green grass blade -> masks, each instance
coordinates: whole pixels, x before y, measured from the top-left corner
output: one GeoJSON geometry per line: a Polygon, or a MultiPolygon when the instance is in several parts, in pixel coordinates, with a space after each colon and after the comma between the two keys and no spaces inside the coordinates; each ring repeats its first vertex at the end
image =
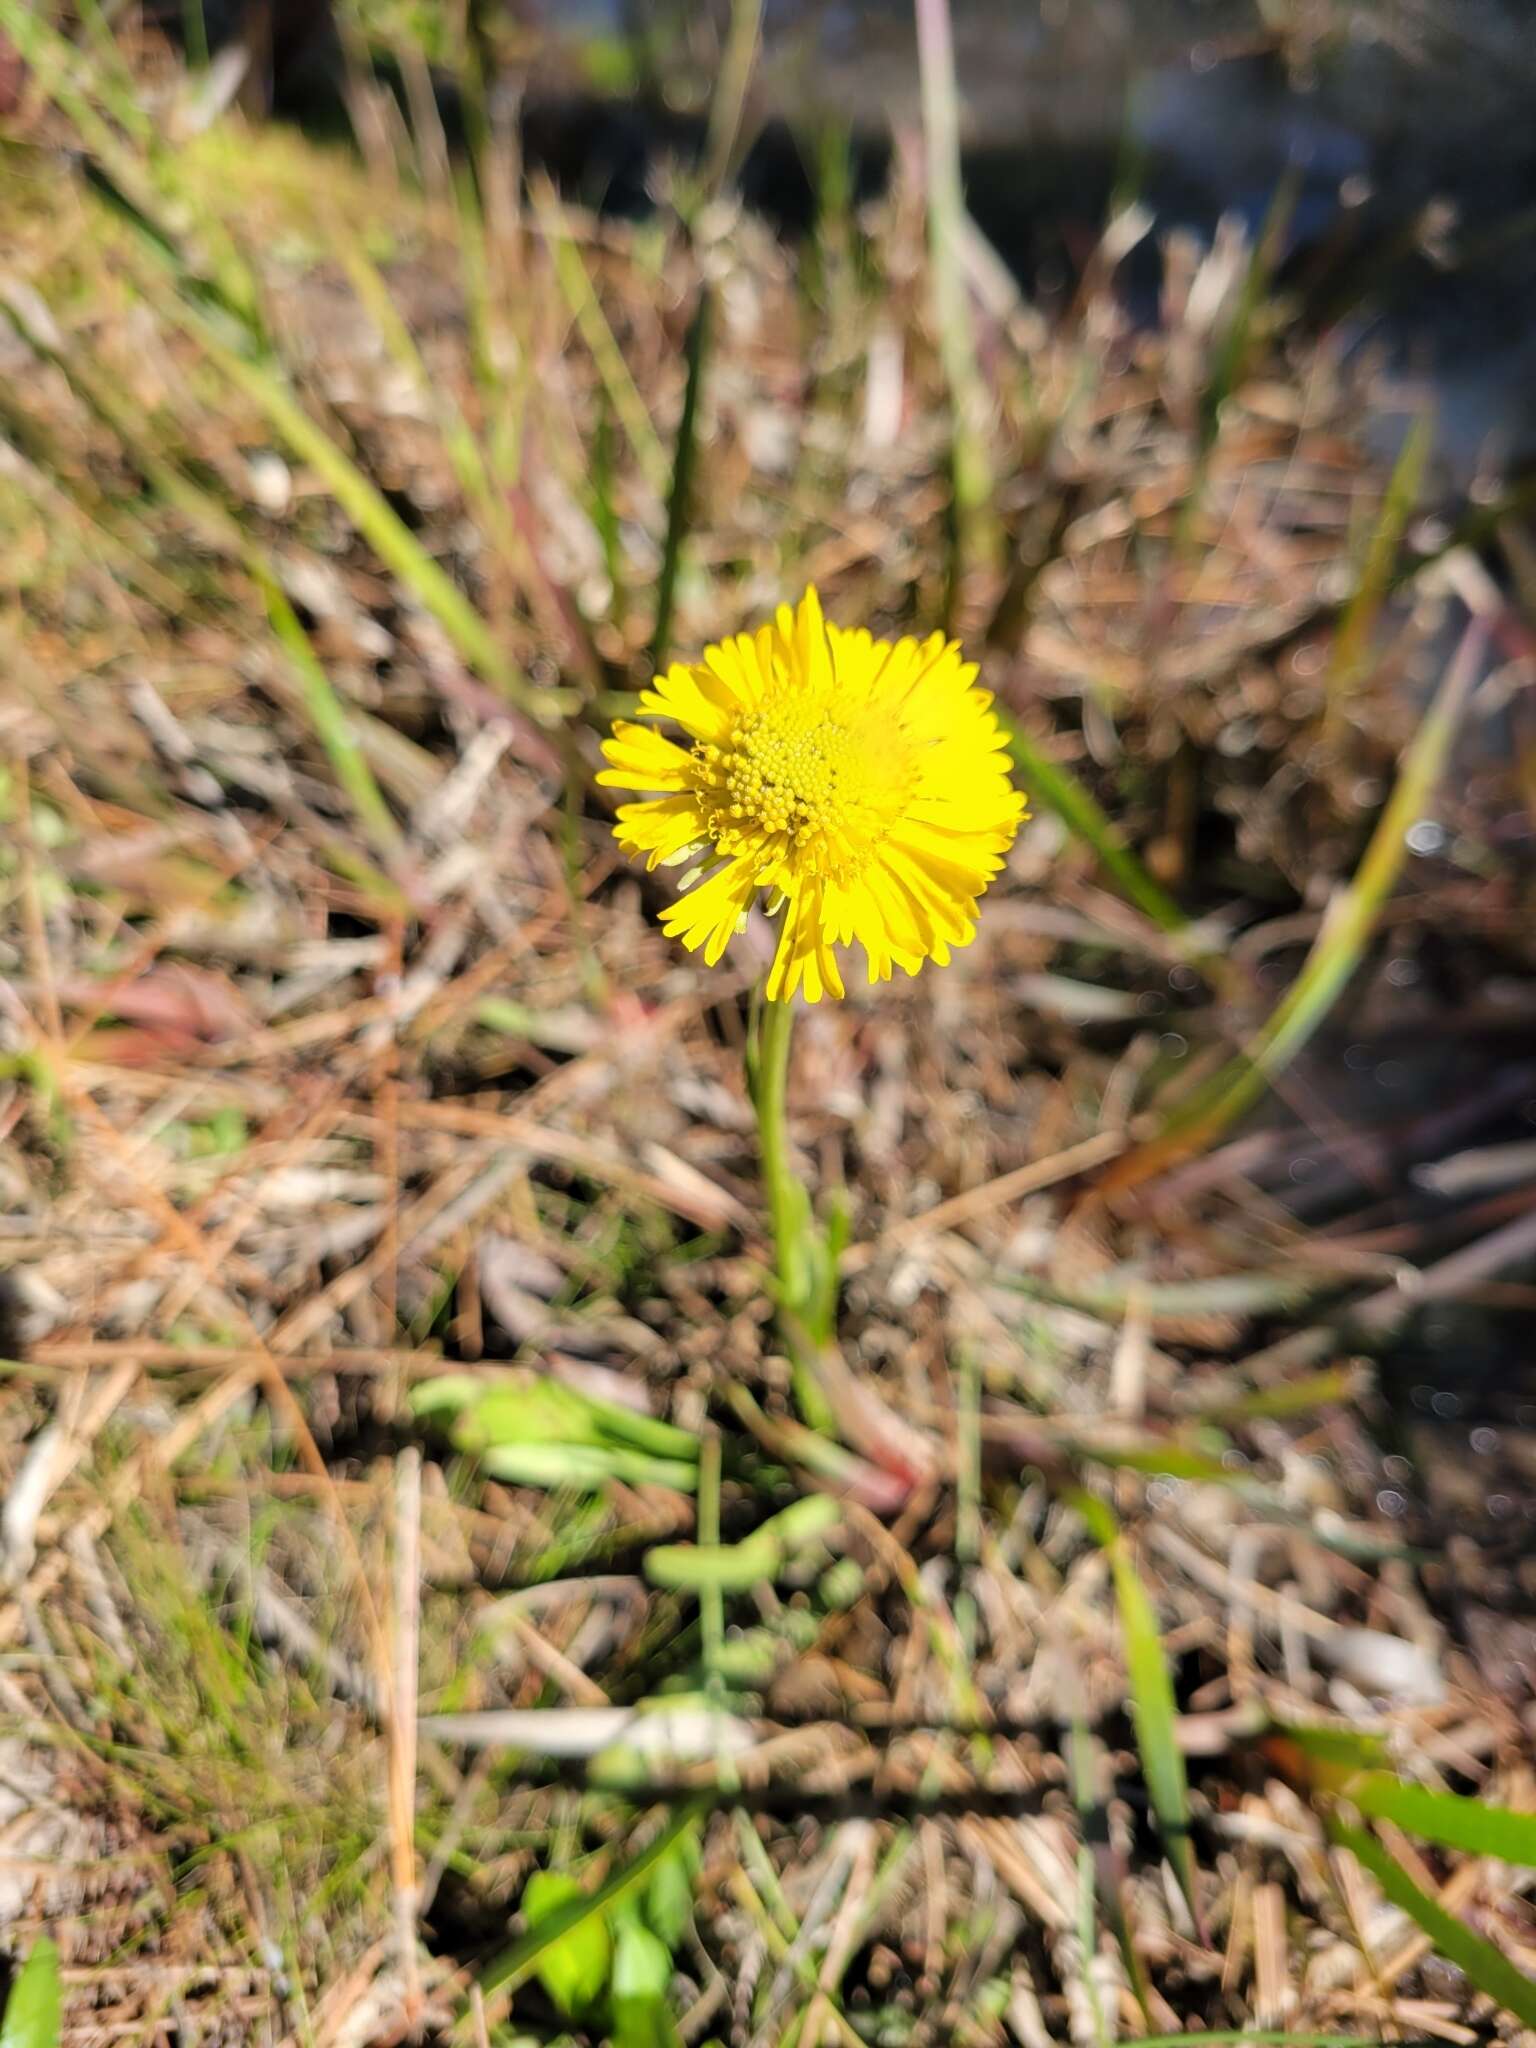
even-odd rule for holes
{"type": "Polygon", "coordinates": [[[1358,583],[1340,621],[1333,648],[1327,686],[1329,706],[1339,708],[1363,677],[1368,659],[1371,636],[1390,585],[1407,523],[1416,505],[1433,439],[1433,426],[1426,415],[1415,419],[1396,461],[1383,498],[1380,515],[1368,543],[1358,583]]]}
{"type": "Polygon", "coordinates": [[[967,227],[960,158],[960,110],[949,0],[916,0],[915,8],[927,185],[930,271],[940,354],[952,412],[952,467],[959,568],[988,565],[998,556],[1001,538],[993,501],[993,478],[986,438],[990,399],[979,368],[966,281],[961,266],[967,227]]]}
{"type": "Polygon", "coordinates": [[[686,383],[672,475],[663,558],[658,586],[656,617],[651,653],[652,673],[663,671],[669,658],[676,587],[683,548],[688,530],[698,443],[698,411],[709,350],[713,295],[707,284],[701,287],[686,346],[686,383]]]}
{"type": "Polygon", "coordinates": [[[1457,1966],[1471,1983],[1499,2006],[1517,2017],[1525,2027],[1536,2027],[1536,1982],[1519,1971],[1503,1954],[1427,1894],[1371,1834],[1332,1819],[1328,1827],[1334,1842],[1348,1849],[1377,1882],[1389,1901],[1409,1916],[1430,1939],[1440,1953],[1457,1966]]]}
{"type": "Polygon", "coordinates": [[[1057,813],[1069,830],[1090,848],[1103,870],[1127,900],[1171,936],[1185,933],[1189,922],[1174,902],[1149,875],[1125,839],[1082,782],[1065,765],[1054,760],[1000,710],[999,714],[1008,732],[1011,755],[1024,774],[1028,793],[1057,813]]]}
{"type": "Polygon", "coordinates": [[[1520,1812],[1403,1781],[1389,1771],[1373,1771],[1350,1780],[1344,1790],[1348,1800],[1367,1818],[1389,1820],[1408,1834],[1445,1846],[1536,1870],[1536,1814],[1520,1812]]]}
{"type": "Polygon", "coordinates": [[[1216,1422],[1240,1422],[1261,1419],[1286,1419],[1304,1415],[1351,1399],[1359,1389],[1357,1368],[1347,1366],[1328,1369],[1269,1388],[1262,1388],[1237,1396],[1223,1395],[1213,1399],[1198,1397],[1181,1406],[1189,1415],[1216,1422]]]}
{"type": "Polygon", "coordinates": [[[700,1799],[680,1804],[657,1835],[634,1857],[589,1894],[550,1913],[485,1969],[478,1982],[485,1997],[514,1990],[532,1974],[542,1954],[593,1915],[606,1915],[610,1907],[639,1888],[662,1859],[708,1810],[709,1800],[700,1799]]]}
{"type": "Polygon", "coordinates": [[[601,306],[578,245],[568,231],[561,204],[548,186],[533,194],[533,209],[555,268],[557,280],[599,374],[614,413],[629,440],[645,482],[657,500],[663,500],[667,491],[669,466],[663,444],[601,306]]]}
{"type": "Polygon", "coordinates": [[[1194,475],[1178,515],[1175,539],[1176,553],[1187,558],[1195,547],[1197,522],[1205,501],[1210,465],[1219,435],[1223,409],[1240,382],[1249,357],[1254,330],[1281,254],[1301,182],[1294,166],[1287,166],[1274,192],[1262,230],[1254,245],[1233,312],[1219,343],[1201,399],[1194,475]]]}
{"type": "Polygon", "coordinates": [[[263,412],[291,453],[318,473],[347,517],[422,609],[434,617],[467,663],[506,698],[530,714],[552,723],[561,706],[552,692],[537,693],[505,651],[497,635],[369,479],[301,404],[280,364],[251,352],[261,344],[249,321],[189,265],[174,239],[134,201],[99,185],[94,188],[108,214],[131,223],[172,289],[154,295],[156,307],[197,340],[207,358],[263,412]]]}
{"type": "Polygon", "coordinates": [[[552,706],[526,680],[469,600],[412,533],[373,484],[300,404],[280,372],[227,346],[201,309],[183,297],[173,303],[177,319],[195,334],[209,358],[260,409],[294,455],[319,475],[351,522],[424,611],[432,615],[470,666],[521,709],[547,718],[552,706]]]}
{"type": "Polygon", "coordinates": [[[1069,1497],[1110,1560],[1121,1624],[1130,1693],[1130,1708],[1147,1789],[1167,1854],[1199,1930],[1202,1924],[1196,1893],[1186,1769],[1176,1734],[1178,1708],[1152,1602],[1110,1508],[1094,1496],[1075,1491],[1069,1497]]]}
{"type": "Polygon", "coordinates": [[[26,1961],[15,1980],[0,2027],[0,2048],[57,2048],[61,2033],[62,2001],[58,1952],[52,1940],[41,1935],[33,1944],[26,1961]]]}
{"type": "Polygon", "coordinates": [[[295,610],[277,580],[263,562],[250,553],[246,564],[262,595],[273,632],[292,666],[306,713],[361,829],[381,855],[390,860],[403,852],[403,835],[379,788],[344,707],[336,693],[295,610]]]}
{"type": "Polygon", "coordinates": [[[1472,622],[1420,727],[1405,752],[1395,786],[1379,818],[1352,881],[1335,900],[1300,973],[1251,1044],[1173,1112],[1158,1135],[1120,1161],[1107,1175],[1110,1186],[1126,1186],[1209,1144],[1228,1124],[1256,1101],[1316,1033],[1360,963],[1384,907],[1401,874],[1410,826],[1424,813],[1446,761],[1479,666],[1488,631],[1481,621],[1472,622]]]}
{"type": "Polygon", "coordinates": [[[428,400],[444,447],[462,492],[488,533],[494,536],[505,555],[511,526],[503,503],[496,495],[479,445],[451,391],[432,378],[414,337],[385,280],[359,239],[339,216],[327,221],[327,235],[367,316],[372,323],[392,362],[428,400]]]}

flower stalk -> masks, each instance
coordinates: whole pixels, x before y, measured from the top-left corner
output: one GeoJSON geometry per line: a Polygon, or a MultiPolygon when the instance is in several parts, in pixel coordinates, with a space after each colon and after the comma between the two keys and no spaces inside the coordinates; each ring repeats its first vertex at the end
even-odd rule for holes
{"type": "Polygon", "coordinates": [[[774,1242],[778,1320],[792,1362],[796,1402],[806,1423],[829,1430],[834,1419],[816,1378],[816,1347],[831,1340],[836,1291],[836,1251],[816,1225],[806,1191],[792,1169],[787,1113],[787,1089],[795,1010],[793,1002],[758,999],[748,1057],[748,1079],[758,1123],[760,1167],[774,1242]]]}

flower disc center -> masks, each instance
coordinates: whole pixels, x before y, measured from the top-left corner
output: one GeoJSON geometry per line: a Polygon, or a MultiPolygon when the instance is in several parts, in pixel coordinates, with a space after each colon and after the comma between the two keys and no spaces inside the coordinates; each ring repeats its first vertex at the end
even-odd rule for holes
{"type": "Polygon", "coordinates": [[[741,719],[722,746],[703,749],[720,827],[740,840],[781,840],[826,873],[856,871],[901,810],[913,779],[913,765],[899,735],[833,716],[827,706],[786,695],[769,700],[741,719]]]}

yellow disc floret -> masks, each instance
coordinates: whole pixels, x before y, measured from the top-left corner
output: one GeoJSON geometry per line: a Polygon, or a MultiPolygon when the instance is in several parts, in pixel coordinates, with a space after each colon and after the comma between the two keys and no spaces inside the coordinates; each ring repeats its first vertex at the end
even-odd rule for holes
{"type": "Polygon", "coordinates": [[[908,749],[898,743],[881,758],[874,733],[838,719],[828,706],[782,690],[738,721],[725,745],[702,745],[694,750],[700,776],[699,805],[706,835],[723,854],[770,842],[809,873],[844,878],[872,858],[881,835],[900,814],[917,769],[908,749]]]}
{"type": "Polygon", "coordinates": [[[940,637],[884,642],[825,623],[814,589],[793,610],[783,606],[773,624],[707,649],[699,665],[675,665],[640,699],[643,713],[675,723],[692,744],[686,749],[647,727],[620,722],[605,745],[604,783],[662,794],[620,809],[615,830],[626,850],[656,864],[691,860],[696,882],[662,915],[665,929],[716,961],[761,889],[784,918],[766,992],[771,1000],[844,993],[834,944],[861,943],[872,981],[888,978],[895,965],[914,974],[926,958],[941,963],[974,935],[977,899],[998,870],[1026,811],[1009,780],[1005,735],[957,645],[940,637]]]}

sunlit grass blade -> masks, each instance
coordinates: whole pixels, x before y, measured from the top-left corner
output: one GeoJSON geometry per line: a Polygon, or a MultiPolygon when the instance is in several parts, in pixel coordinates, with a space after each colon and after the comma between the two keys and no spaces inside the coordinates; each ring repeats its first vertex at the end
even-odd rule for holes
{"type": "Polygon", "coordinates": [[[35,1940],[24,1964],[14,1980],[0,2025],[0,2048],[58,2048],[62,2021],[62,1999],[58,1952],[52,1940],[42,1935],[35,1940]]]}
{"type": "Polygon", "coordinates": [[[534,690],[471,602],[417,539],[379,491],[304,408],[279,372],[232,349],[215,333],[211,322],[197,306],[182,296],[172,303],[173,315],[196,336],[211,361],[262,411],[293,454],[319,475],[353,525],[426,612],[432,615],[470,666],[520,708],[547,719],[553,710],[548,697],[534,690]]]}
{"type": "Polygon", "coordinates": [[[1289,1782],[1310,1792],[1336,1792],[1356,1773],[1377,1769],[1386,1758],[1386,1745],[1381,1737],[1338,1725],[1272,1722],[1263,1738],[1263,1747],[1289,1782]]]}
{"type": "Polygon", "coordinates": [[[1262,229],[1254,245],[1235,304],[1222,336],[1201,400],[1194,475],[1178,516],[1176,549],[1186,554],[1195,544],[1197,522],[1205,498],[1211,459],[1218,440],[1223,409],[1240,382],[1247,362],[1258,316],[1269,290],[1284,244],[1301,182],[1296,167],[1288,165],[1275,189],[1262,229]]]}
{"type": "Polygon", "coordinates": [[[1003,715],[1008,730],[1010,753],[1022,772],[1024,785],[1031,798],[1048,806],[1091,851],[1124,898],[1171,936],[1186,932],[1189,920],[1149,874],[1096,799],[1070,769],[1043,751],[1023,730],[1003,715]]]}
{"type": "Polygon", "coordinates": [[[1067,1289],[1055,1288],[1029,1275],[1000,1275],[1003,1285],[1037,1299],[1050,1300],[1108,1320],[1119,1320],[1134,1310],[1146,1315],[1155,1328],[1159,1321],[1206,1317],[1247,1317],[1298,1307],[1315,1295],[1339,1284],[1336,1276],[1302,1272],[1260,1272],[1223,1274],[1200,1280],[1161,1282],[1149,1281],[1135,1269],[1119,1269],[1067,1289]]]}
{"type": "Polygon", "coordinates": [[[1275,1386],[1236,1396],[1197,1397],[1179,1404],[1183,1412],[1214,1422],[1238,1422],[1262,1419],[1283,1419],[1306,1415],[1354,1398],[1360,1390],[1361,1372],[1355,1365],[1329,1369],[1275,1386]]]}
{"type": "Polygon", "coordinates": [[[709,351],[713,293],[707,284],[701,286],[686,348],[687,377],[673,466],[663,558],[658,585],[656,616],[651,652],[652,672],[664,670],[669,657],[676,586],[689,524],[698,442],[698,412],[709,351]]]}
{"type": "Polygon", "coordinates": [[[1390,1820],[1404,1832],[1437,1844],[1536,1870],[1536,1813],[1523,1813],[1407,1782],[1388,1771],[1374,1771],[1351,1778],[1344,1789],[1346,1798],[1367,1818],[1390,1820]]]}
{"type": "Polygon", "coordinates": [[[337,253],[358,298],[395,365],[429,401],[442,442],[459,484],[476,517],[506,552],[511,523],[503,503],[496,495],[479,445],[451,391],[432,379],[413,335],[384,278],[362,244],[338,213],[327,221],[327,238],[337,253]]]}
{"type": "Polygon", "coordinates": [[[1334,1819],[1328,1825],[1334,1842],[1349,1850],[1378,1883],[1388,1900],[1411,1918],[1429,1938],[1437,1950],[1463,1972],[1471,1983],[1501,2008],[1516,2016],[1525,2027],[1536,2027],[1536,1982],[1517,1969],[1499,1950],[1432,1898],[1371,1834],[1334,1819]]]}
{"type": "Polygon", "coordinates": [[[1404,755],[1397,780],[1350,884],[1334,900],[1299,976],[1250,1045],[1176,1109],[1156,1136],[1118,1161],[1105,1178],[1109,1189],[1132,1186],[1178,1159],[1202,1149],[1258,1099],[1315,1034],[1357,968],[1403,868],[1409,829],[1424,813],[1447,759],[1486,644],[1486,624],[1472,621],[1431,706],[1404,755]]]}
{"type": "Polygon", "coordinates": [[[681,1803],[655,1837],[591,1893],[552,1912],[486,1968],[478,1982],[484,1997],[513,1990],[531,1975],[541,1955],[591,1916],[607,1914],[608,1909],[637,1889],[672,1848],[708,1809],[707,1799],[681,1803]]]}
{"type": "Polygon", "coordinates": [[[578,245],[569,231],[559,200],[547,185],[533,193],[534,212],[551,257],[559,285],[597,369],[616,417],[630,442],[644,480],[658,502],[667,495],[669,466],[663,444],[602,308],[578,245]]]}
{"type": "Polygon", "coordinates": [[[1327,683],[1329,707],[1340,709],[1363,677],[1369,656],[1371,636],[1390,585],[1406,526],[1418,501],[1424,471],[1433,441],[1433,427],[1427,415],[1415,419],[1396,461],[1383,498],[1379,516],[1366,548],[1358,584],[1343,613],[1335,638],[1327,683]]]}
{"type": "Polygon", "coordinates": [[[156,308],[195,339],[211,363],[259,409],[292,454],[320,477],[350,521],[421,608],[436,620],[460,654],[480,676],[525,711],[548,721],[562,708],[551,692],[536,692],[511,659],[496,634],[378,490],[296,396],[281,362],[259,351],[259,340],[249,321],[191,268],[174,238],[135,201],[97,185],[106,209],[138,230],[140,245],[155,258],[154,274],[141,277],[141,286],[156,308]]]}
{"type": "Polygon", "coordinates": [[[292,666],[307,716],[352,808],[355,819],[376,850],[387,859],[397,858],[403,849],[403,836],[382,794],[357,739],[346,710],[335,691],[296,612],[276,579],[260,560],[248,556],[247,566],[263,597],[272,630],[292,666]]]}
{"type": "Polygon", "coordinates": [[[1196,1891],[1186,1769],[1176,1730],[1178,1715],[1173,1685],[1152,1603],[1114,1516],[1106,1504],[1093,1495],[1075,1491],[1068,1496],[1110,1561],[1121,1624],[1130,1694],[1130,1708],[1147,1789],[1169,1860],[1199,1931],[1203,1927],[1196,1891]]]}
{"type": "Polygon", "coordinates": [[[958,567],[991,567],[999,552],[1000,532],[994,510],[992,469],[985,433],[990,404],[979,366],[962,260],[967,224],[960,163],[959,104],[949,0],[916,0],[915,8],[925,149],[931,280],[940,352],[951,405],[952,461],[958,567]]]}

